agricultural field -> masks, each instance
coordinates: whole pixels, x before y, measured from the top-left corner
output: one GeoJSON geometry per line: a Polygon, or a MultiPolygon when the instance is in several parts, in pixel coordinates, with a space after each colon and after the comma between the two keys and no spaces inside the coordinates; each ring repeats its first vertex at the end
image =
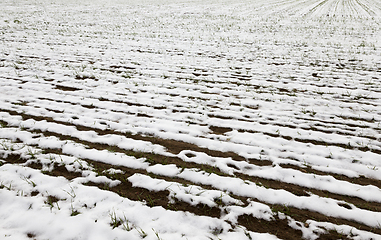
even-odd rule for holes
{"type": "Polygon", "coordinates": [[[381,2],[377,0],[260,0],[252,1],[182,0],[112,1],[90,0],[2,0],[0,4],[0,136],[0,239],[80,239],[211,240],[322,239],[381,239],[381,2]]]}

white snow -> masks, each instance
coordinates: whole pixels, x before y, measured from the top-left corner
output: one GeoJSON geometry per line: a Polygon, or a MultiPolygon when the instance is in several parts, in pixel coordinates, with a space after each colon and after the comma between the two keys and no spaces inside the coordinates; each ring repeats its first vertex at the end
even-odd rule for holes
{"type": "Polygon", "coordinates": [[[300,0],[216,1],[212,0],[80,1],[55,0],[49,1],[3,0],[0,4],[0,176],[0,238],[13,239],[90,239],[279,239],[272,234],[253,232],[239,225],[238,218],[244,213],[265,221],[272,221],[277,217],[286,220],[290,227],[301,231],[305,239],[317,239],[319,234],[333,229],[354,239],[381,239],[380,235],[346,225],[310,220],[302,222],[271,209],[270,203],[312,211],[327,216],[351,221],[380,229],[381,213],[333,197],[317,195],[307,191],[305,196],[299,196],[285,189],[273,189],[250,179],[258,178],[349,197],[363,202],[381,203],[380,175],[381,161],[381,86],[380,81],[381,59],[380,2],[373,0],[350,1],[338,0],[300,0]],[[204,205],[221,209],[221,217],[200,216],[190,212],[169,210],[161,206],[150,206],[143,201],[135,201],[84,183],[104,184],[111,188],[119,186],[125,180],[137,187],[155,192],[169,191],[168,202],[182,201],[192,206],[204,205]],[[45,174],[53,169],[53,162],[81,175],[73,179],[45,174]],[[88,161],[114,166],[98,172],[88,161]],[[8,163],[5,158],[19,155],[26,163],[8,163]],[[166,157],[182,160],[183,165],[167,164],[166,157]],[[152,163],[149,153],[163,158],[163,163],[152,163]],[[28,167],[30,163],[42,163],[41,171],[28,167]],[[362,177],[378,184],[358,184],[362,177]],[[140,171],[128,176],[122,168],[140,171]],[[113,175],[123,176],[118,180],[112,179],[113,175]],[[48,202],[54,196],[58,201],[48,202]]]}

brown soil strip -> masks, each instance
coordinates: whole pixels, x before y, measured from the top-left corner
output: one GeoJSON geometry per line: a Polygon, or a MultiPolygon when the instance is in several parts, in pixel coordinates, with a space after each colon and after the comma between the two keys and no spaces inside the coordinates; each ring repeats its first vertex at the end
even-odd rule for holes
{"type": "MultiPolygon", "coordinates": [[[[310,143],[315,145],[328,146],[333,146],[340,147],[346,149],[352,149],[350,150],[356,149],[364,152],[369,151],[377,154],[381,154],[381,149],[373,149],[366,146],[363,147],[359,146],[353,146],[349,144],[334,143],[312,139],[294,138],[293,137],[279,134],[252,130],[242,129],[238,129],[239,132],[260,133],[273,137],[279,137],[288,140],[288,141],[293,140],[299,142],[306,143],[310,143]]],[[[352,134],[341,132],[329,130],[322,129],[318,129],[313,126],[308,127],[302,127],[302,129],[328,133],[335,133],[343,135],[357,136],[356,134],[352,134]]],[[[213,114],[209,114],[207,116],[222,119],[233,119],[232,117],[222,116],[213,114]]],[[[295,126],[291,125],[280,124],[274,123],[270,123],[273,125],[292,128],[296,128],[295,126]]],[[[360,137],[362,137],[374,140],[379,139],[373,136],[369,136],[365,135],[360,137]]],[[[259,122],[264,125],[270,124],[267,122],[259,122]]],[[[239,121],[248,121],[243,119],[239,119],[239,121]]],[[[221,133],[216,134],[222,134],[224,133],[221,129],[221,133]]],[[[354,126],[358,127],[357,125],[354,126]]]]}
{"type": "Polygon", "coordinates": [[[216,207],[210,207],[204,204],[200,204],[193,206],[187,203],[181,201],[175,200],[173,204],[170,202],[168,197],[170,193],[168,190],[164,191],[150,191],[146,189],[138,187],[133,187],[129,181],[125,180],[122,183],[115,187],[110,188],[108,185],[90,182],[84,185],[91,186],[96,186],[101,189],[114,192],[123,197],[135,201],[144,201],[147,205],[151,207],[160,206],[166,209],[176,211],[183,211],[190,212],[197,215],[202,216],[208,216],[218,218],[220,218],[221,214],[220,208],[216,207]]]}
{"type": "Polygon", "coordinates": [[[329,173],[313,169],[309,166],[308,166],[304,168],[294,165],[288,164],[281,164],[279,165],[283,168],[289,168],[297,170],[302,172],[314,174],[323,176],[327,176],[328,175],[333,177],[336,179],[349,182],[356,184],[365,186],[369,185],[373,185],[381,189],[381,181],[376,179],[366,178],[365,176],[361,176],[358,178],[351,178],[344,175],[337,174],[333,173],[329,173]]]}
{"type": "Polygon", "coordinates": [[[381,154],[381,150],[377,149],[372,149],[367,146],[363,147],[359,147],[351,146],[350,144],[336,143],[330,143],[323,141],[314,139],[310,139],[294,138],[294,140],[299,142],[306,143],[311,143],[315,145],[328,146],[335,146],[340,147],[345,149],[349,149],[353,150],[354,149],[366,152],[369,151],[377,154],[381,154]]]}
{"type": "Polygon", "coordinates": [[[320,222],[330,222],[334,224],[341,225],[347,225],[352,226],[360,230],[363,230],[371,232],[378,234],[381,234],[381,228],[374,228],[355,222],[349,220],[336,218],[328,216],[315,212],[303,209],[300,209],[282,205],[274,205],[266,204],[269,205],[273,210],[275,209],[280,211],[291,217],[296,220],[301,222],[305,222],[308,220],[314,220],[320,222]]]}
{"type": "Polygon", "coordinates": [[[63,91],[72,91],[83,90],[81,89],[72,87],[59,85],[55,85],[55,88],[63,91]]]}
{"type": "MultiPolygon", "coordinates": [[[[325,234],[320,235],[318,239],[319,240],[331,240],[336,239],[345,240],[349,240],[353,238],[349,238],[338,232],[333,230],[331,230],[329,231],[325,234]]],[[[352,234],[348,237],[353,237],[356,236],[352,234]]]]}
{"type": "MultiPolygon", "coordinates": [[[[320,119],[310,118],[306,118],[298,116],[294,116],[295,119],[303,120],[305,121],[312,122],[316,122],[320,123],[336,125],[343,126],[343,125],[346,126],[356,128],[369,128],[369,126],[361,124],[350,123],[344,122],[346,123],[341,122],[337,122],[328,120],[320,119]]],[[[377,128],[372,128],[377,131],[381,131],[381,128],[375,127],[377,128]]],[[[340,116],[335,116],[338,117],[340,116]]]]}
{"type": "MultiPolygon", "coordinates": [[[[372,149],[367,146],[361,147],[357,146],[353,146],[349,144],[337,143],[333,143],[320,140],[313,139],[295,138],[294,138],[290,136],[283,135],[276,133],[263,132],[252,130],[246,130],[240,129],[237,131],[241,132],[256,133],[260,133],[273,137],[277,137],[285,139],[289,141],[293,140],[299,142],[306,143],[310,143],[314,145],[327,146],[334,146],[352,150],[354,149],[366,152],[366,151],[370,151],[377,154],[381,154],[381,150],[377,149],[372,149]]],[[[312,130],[314,129],[312,128],[308,128],[312,130]]]]}
{"type": "Polygon", "coordinates": [[[50,172],[44,172],[45,174],[53,176],[62,176],[69,180],[71,180],[78,177],[82,177],[82,173],[78,172],[70,171],[68,171],[64,165],[60,165],[56,163],[54,163],[54,167],[52,171],[50,172]]]}
{"type": "Polygon", "coordinates": [[[336,117],[343,118],[341,119],[348,120],[361,121],[371,123],[375,123],[375,119],[369,119],[363,118],[352,116],[346,116],[336,115],[336,117]]]}
{"type": "Polygon", "coordinates": [[[0,159],[4,160],[9,163],[16,164],[25,163],[26,160],[22,159],[20,154],[15,154],[11,153],[13,154],[7,154],[6,158],[3,154],[3,156],[0,155],[0,159]]]}
{"type": "Polygon", "coordinates": [[[229,127],[223,127],[213,126],[209,126],[209,128],[212,132],[213,131],[214,134],[224,134],[224,133],[232,131],[233,129],[229,127]]]}
{"type": "MultiPolygon", "coordinates": [[[[300,186],[295,184],[287,183],[279,181],[266,179],[262,178],[249,176],[242,174],[234,174],[241,179],[250,181],[255,183],[259,186],[262,186],[268,188],[275,189],[279,189],[279,190],[283,189],[295,195],[300,196],[310,196],[309,192],[310,193],[323,197],[344,201],[352,204],[359,208],[368,210],[372,211],[381,212],[381,202],[369,202],[363,199],[357,197],[339,194],[334,193],[322,190],[300,186]]],[[[344,208],[351,209],[351,207],[347,204],[342,204],[344,208]]]]}
{"type": "Polygon", "coordinates": [[[170,153],[177,154],[184,150],[189,150],[199,152],[204,152],[213,157],[230,157],[235,160],[240,161],[249,161],[253,164],[260,166],[267,166],[272,165],[272,162],[267,160],[251,159],[247,159],[233,152],[223,152],[207,149],[209,148],[203,148],[193,144],[174,140],[167,139],[163,139],[155,137],[136,135],[129,133],[123,133],[111,130],[102,130],[74,124],[66,122],[54,120],[53,118],[49,117],[35,116],[23,113],[18,113],[17,111],[0,109],[2,111],[7,112],[11,115],[16,115],[20,116],[25,120],[29,119],[33,119],[37,121],[43,121],[52,122],[68,126],[74,126],[80,131],[95,131],[100,135],[104,135],[111,134],[125,136],[132,139],[137,140],[141,140],[149,142],[160,145],[166,148],[170,153]]]}
{"type": "Polygon", "coordinates": [[[298,230],[291,228],[288,224],[287,220],[280,220],[279,218],[275,220],[271,221],[264,220],[262,219],[258,219],[250,215],[245,214],[238,217],[238,224],[244,226],[249,230],[253,232],[264,233],[269,233],[275,235],[279,238],[284,239],[302,239],[302,232],[298,230]]]}
{"type": "MultiPolygon", "coordinates": [[[[319,222],[328,222],[339,225],[345,225],[352,226],[360,230],[368,231],[377,234],[381,234],[381,228],[372,228],[362,224],[343,219],[336,218],[324,215],[319,213],[287,206],[285,205],[271,204],[260,202],[268,205],[274,213],[280,212],[290,217],[295,220],[306,224],[306,220],[313,220],[319,222]]],[[[281,220],[274,215],[276,221],[269,221],[257,219],[250,215],[245,214],[238,217],[238,223],[246,227],[250,230],[258,232],[266,231],[275,235],[283,239],[301,239],[301,232],[290,227],[289,228],[286,220],[281,220]],[[280,228],[277,228],[278,224],[280,228]]],[[[335,238],[328,238],[337,236],[335,231],[329,231],[325,234],[323,234],[317,239],[337,239],[335,238]]]]}
{"type": "MultiPolygon", "coordinates": [[[[249,230],[254,232],[263,233],[270,233],[277,236],[277,237],[282,239],[291,240],[296,239],[294,240],[302,239],[302,232],[298,230],[292,228],[288,225],[288,221],[285,219],[282,220],[277,217],[272,221],[268,221],[261,219],[257,219],[250,215],[245,214],[238,217],[238,224],[245,226],[249,230]]],[[[336,239],[349,240],[346,236],[344,236],[336,231],[326,231],[326,233],[321,235],[316,239],[321,240],[332,240],[336,239]]]]}
{"type": "Polygon", "coordinates": [[[102,101],[112,102],[116,103],[125,104],[129,106],[137,106],[139,107],[144,106],[151,107],[148,105],[146,105],[138,103],[134,103],[126,101],[117,100],[113,100],[107,99],[103,97],[102,97],[97,100],[102,101]]]}
{"type": "Polygon", "coordinates": [[[233,117],[229,116],[224,116],[210,113],[209,112],[208,117],[213,118],[217,118],[227,120],[233,119],[233,117]]]}

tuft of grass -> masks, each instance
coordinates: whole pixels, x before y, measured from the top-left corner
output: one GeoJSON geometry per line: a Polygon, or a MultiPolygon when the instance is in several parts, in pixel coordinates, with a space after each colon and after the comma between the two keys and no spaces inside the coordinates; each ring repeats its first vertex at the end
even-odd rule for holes
{"type": "Polygon", "coordinates": [[[119,227],[123,223],[121,219],[117,217],[115,211],[113,213],[112,211],[109,215],[111,219],[110,225],[113,229],[119,227]]]}
{"type": "Polygon", "coordinates": [[[48,195],[47,198],[48,199],[44,202],[49,205],[50,209],[53,209],[54,208],[54,204],[56,204],[58,210],[60,210],[60,208],[58,204],[59,198],[55,197],[57,196],[48,195]]]}
{"type": "Polygon", "coordinates": [[[284,204],[285,205],[275,205],[271,208],[272,212],[276,213],[280,212],[286,215],[291,216],[292,216],[292,214],[288,206],[284,204]]]}
{"type": "Polygon", "coordinates": [[[27,152],[27,156],[28,154],[31,158],[32,159],[36,159],[36,154],[38,154],[38,152],[36,151],[34,151],[30,148],[28,148],[27,152]]]}
{"type": "Polygon", "coordinates": [[[0,127],[3,128],[7,127],[8,125],[8,123],[4,121],[0,120],[0,127]]]}
{"type": "Polygon", "coordinates": [[[143,229],[139,228],[141,229],[136,228],[136,229],[139,233],[142,238],[144,238],[148,236],[143,229]]]}
{"type": "Polygon", "coordinates": [[[155,164],[156,162],[154,159],[149,156],[147,156],[145,160],[145,162],[148,162],[150,164],[155,164]]]}
{"type": "Polygon", "coordinates": [[[9,150],[14,151],[14,149],[13,145],[10,145],[10,146],[3,141],[4,142],[0,143],[0,147],[1,145],[4,150],[9,150]]]}
{"type": "Polygon", "coordinates": [[[147,204],[148,206],[153,207],[155,206],[155,200],[152,199],[151,196],[148,195],[147,198],[147,202],[148,200],[147,204]]]}
{"type": "Polygon", "coordinates": [[[24,176],[23,179],[29,184],[33,187],[36,187],[36,183],[31,180],[28,178],[24,176]]]}
{"type": "Polygon", "coordinates": [[[4,185],[2,181],[0,184],[0,189],[6,189],[10,191],[12,186],[10,183],[9,186],[4,185]]]}
{"type": "Polygon", "coordinates": [[[124,216],[124,220],[122,224],[122,228],[127,231],[131,231],[132,229],[132,227],[130,227],[128,219],[124,216]]]}
{"type": "Polygon", "coordinates": [[[245,235],[247,236],[249,240],[252,240],[252,238],[249,232],[245,231],[245,235]]]}
{"type": "Polygon", "coordinates": [[[80,214],[80,212],[76,210],[72,207],[71,208],[71,215],[69,216],[76,216],[80,214]]]}
{"type": "Polygon", "coordinates": [[[214,202],[219,206],[223,206],[224,204],[222,199],[223,197],[222,192],[221,195],[218,197],[214,198],[214,202]]]}
{"type": "Polygon", "coordinates": [[[155,231],[152,227],[152,229],[156,236],[158,240],[162,240],[162,237],[161,239],[157,231],[155,231]]]}

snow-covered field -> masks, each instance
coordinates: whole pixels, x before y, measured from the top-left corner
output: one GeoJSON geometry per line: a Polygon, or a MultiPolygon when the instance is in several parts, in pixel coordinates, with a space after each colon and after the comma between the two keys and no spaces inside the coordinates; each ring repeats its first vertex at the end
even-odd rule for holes
{"type": "Polygon", "coordinates": [[[126,1],[2,0],[0,4],[0,161],[0,239],[160,239],[164,240],[241,239],[381,239],[381,2],[377,0],[255,0],[224,1],[196,0],[126,1]]]}

